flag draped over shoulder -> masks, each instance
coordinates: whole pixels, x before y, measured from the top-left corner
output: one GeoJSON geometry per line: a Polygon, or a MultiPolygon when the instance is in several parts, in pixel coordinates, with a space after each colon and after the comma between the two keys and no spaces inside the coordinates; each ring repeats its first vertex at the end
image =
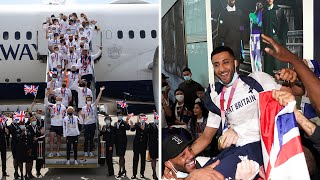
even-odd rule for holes
{"type": "Polygon", "coordinates": [[[305,180],[310,179],[302,146],[298,127],[297,126],[295,116],[293,112],[296,103],[295,101],[288,103],[288,105],[284,107],[280,105],[277,101],[272,98],[272,91],[259,93],[260,109],[260,116],[261,138],[263,157],[266,175],[266,179],[275,179],[305,180]]]}

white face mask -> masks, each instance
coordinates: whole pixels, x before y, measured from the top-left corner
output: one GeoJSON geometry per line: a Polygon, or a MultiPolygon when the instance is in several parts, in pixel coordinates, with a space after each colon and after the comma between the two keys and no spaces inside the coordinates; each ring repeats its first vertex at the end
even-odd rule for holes
{"type": "Polygon", "coordinates": [[[178,102],[182,102],[184,99],[184,95],[176,95],[176,98],[178,102]]]}
{"type": "Polygon", "coordinates": [[[56,101],[56,104],[60,105],[61,103],[61,101],[56,101]]]}
{"type": "Polygon", "coordinates": [[[107,120],[105,121],[106,125],[110,125],[111,123],[111,121],[109,120],[107,120]]]}
{"type": "Polygon", "coordinates": [[[188,174],[183,172],[177,171],[170,161],[168,161],[172,167],[172,169],[176,175],[177,179],[185,179],[188,175],[188,174]]]}
{"type": "Polygon", "coordinates": [[[87,105],[91,105],[92,101],[87,101],[87,105]]]}
{"type": "Polygon", "coordinates": [[[58,52],[60,51],[55,51],[56,54],[60,53],[58,52]]]}
{"type": "Polygon", "coordinates": [[[158,119],[154,119],[154,123],[157,124],[159,123],[159,120],[158,119]]]}

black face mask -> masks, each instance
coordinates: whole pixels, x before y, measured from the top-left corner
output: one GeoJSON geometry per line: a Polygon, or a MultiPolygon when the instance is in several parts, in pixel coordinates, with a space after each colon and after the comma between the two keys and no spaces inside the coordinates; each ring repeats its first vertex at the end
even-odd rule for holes
{"type": "Polygon", "coordinates": [[[82,48],[85,46],[81,45],[79,46],[82,48]]]}
{"type": "Polygon", "coordinates": [[[77,71],[72,71],[70,72],[75,73],[77,71]]]}
{"type": "Polygon", "coordinates": [[[164,87],[168,85],[168,83],[166,82],[162,82],[162,87],[164,87]]]}
{"type": "Polygon", "coordinates": [[[70,51],[70,53],[73,53],[73,51],[70,51]]]}
{"type": "Polygon", "coordinates": [[[62,84],[62,87],[65,88],[66,86],[66,84],[62,84]]]}
{"type": "Polygon", "coordinates": [[[79,40],[77,39],[79,38],[75,38],[75,41],[79,40]]]}
{"type": "Polygon", "coordinates": [[[63,19],[63,21],[66,21],[66,19],[63,19]]]}
{"type": "Polygon", "coordinates": [[[86,84],[85,83],[81,83],[80,86],[81,87],[86,87],[86,84]]]}
{"type": "Polygon", "coordinates": [[[68,115],[71,116],[74,114],[72,112],[68,112],[68,115]]]}
{"type": "Polygon", "coordinates": [[[73,41],[73,39],[69,39],[69,41],[73,41]]]}

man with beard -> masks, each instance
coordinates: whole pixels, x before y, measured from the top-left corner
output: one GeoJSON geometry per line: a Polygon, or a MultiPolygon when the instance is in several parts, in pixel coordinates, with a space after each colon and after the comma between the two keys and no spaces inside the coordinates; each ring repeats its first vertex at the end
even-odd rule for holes
{"type": "MultiPolygon", "coordinates": [[[[215,77],[216,75],[219,80],[214,86],[210,86],[212,90],[210,94],[211,98],[216,106],[220,109],[220,116],[211,112],[209,114],[206,127],[203,133],[192,145],[192,149],[195,154],[198,154],[206,148],[211,143],[212,139],[220,128],[219,134],[222,134],[218,140],[220,149],[223,150],[213,161],[220,160],[220,164],[215,167],[215,169],[227,178],[234,178],[237,165],[241,160],[241,156],[247,156],[248,159],[255,161],[261,165],[262,165],[262,159],[260,138],[259,115],[258,100],[259,92],[277,89],[287,90],[285,88],[275,82],[272,77],[265,73],[256,71],[256,72],[247,77],[239,76],[236,71],[238,64],[232,50],[228,47],[221,46],[216,48],[212,53],[211,57],[214,68],[215,77]]],[[[291,70],[287,70],[279,77],[287,77],[283,80],[294,82],[296,78],[295,73],[291,70]]]]}

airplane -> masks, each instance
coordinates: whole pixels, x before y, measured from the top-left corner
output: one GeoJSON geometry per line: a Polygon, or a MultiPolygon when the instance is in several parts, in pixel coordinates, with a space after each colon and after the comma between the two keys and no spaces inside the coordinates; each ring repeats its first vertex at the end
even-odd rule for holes
{"type": "Polygon", "coordinates": [[[159,43],[159,29],[158,25],[159,19],[159,4],[149,4],[140,0],[120,0],[109,4],[80,4],[66,5],[65,1],[61,4],[55,4],[11,5],[0,5],[0,12],[1,23],[0,34],[0,99],[22,99],[31,98],[24,95],[23,90],[23,85],[27,84],[40,85],[37,97],[39,99],[43,99],[46,85],[46,74],[48,50],[48,44],[43,26],[43,22],[53,14],[57,17],[59,13],[68,14],[75,12],[79,15],[82,13],[86,14],[88,18],[96,20],[100,30],[94,32],[92,42],[93,46],[93,54],[99,51],[95,45],[103,46],[101,59],[94,64],[95,74],[95,78],[97,87],[106,86],[106,96],[120,99],[126,96],[136,101],[154,101],[152,78],[153,76],[152,66],[156,49],[159,43]]]}

